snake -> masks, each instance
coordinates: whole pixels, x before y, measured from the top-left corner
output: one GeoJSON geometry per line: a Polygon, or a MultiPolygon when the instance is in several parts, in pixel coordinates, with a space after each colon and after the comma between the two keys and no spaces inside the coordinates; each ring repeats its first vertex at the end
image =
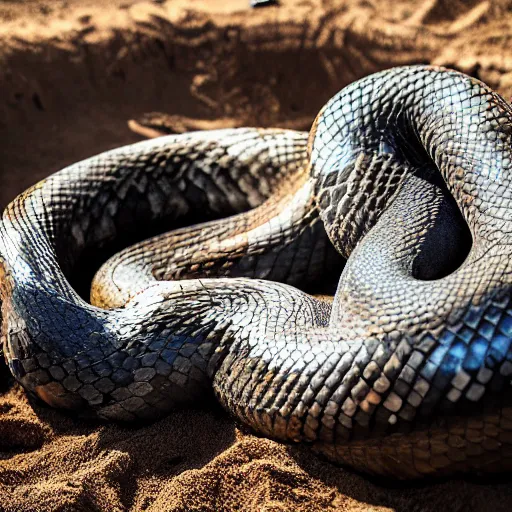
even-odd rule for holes
{"type": "Polygon", "coordinates": [[[0,225],[0,261],[3,347],[9,370],[30,395],[77,416],[115,422],[151,421],[179,408],[217,400],[237,421],[259,435],[308,447],[328,461],[368,474],[400,479],[503,472],[512,469],[512,260],[512,109],[503,98],[479,80],[455,71],[426,64],[383,70],[346,86],[321,109],[309,133],[273,128],[230,128],[165,136],[114,149],[71,165],[34,185],[6,207],[0,225]],[[99,259],[106,261],[93,278],[84,269],[99,259]],[[331,299],[317,293],[324,285],[336,292],[331,299]]]}

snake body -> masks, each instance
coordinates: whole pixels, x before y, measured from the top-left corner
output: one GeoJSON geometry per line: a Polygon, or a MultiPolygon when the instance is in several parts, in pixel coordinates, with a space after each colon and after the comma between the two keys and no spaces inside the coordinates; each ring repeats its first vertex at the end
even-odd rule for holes
{"type": "Polygon", "coordinates": [[[512,248],[512,111],[506,102],[481,82],[457,72],[425,66],[400,67],[369,76],[341,90],[320,112],[309,135],[301,132],[266,129],[230,129],[162,137],[110,151],[68,167],[32,187],[6,207],[0,228],[4,349],[10,369],[19,382],[50,405],[109,420],[150,419],[214,393],[225,408],[257,432],[281,440],[308,444],[332,461],[374,474],[404,478],[472,471],[500,471],[512,469],[512,281],[510,255],[512,248]],[[176,228],[121,251],[102,267],[93,281],[90,305],[74,289],[68,280],[94,251],[133,242],[136,234],[176,228]],[[337,279],[344,262],[348,257],[332,304],[303,292],[323,278],[337,279]]]}

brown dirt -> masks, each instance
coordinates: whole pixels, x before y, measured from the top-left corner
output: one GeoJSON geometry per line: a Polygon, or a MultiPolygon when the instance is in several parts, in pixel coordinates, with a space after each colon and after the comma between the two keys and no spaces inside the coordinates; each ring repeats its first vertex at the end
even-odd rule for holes
{"type": "MultiPolygon", "coordinates": [[[[374,71],[401,64],[427,62],[454,67],[477,76],[509,98],[512,92],[512,58],[509,52],[512,36],[511,4],[504,1],[421,0],[403,1],[381,0],[282,0],[279,7],[251,10],[247,0],[170,0],[163,2],[81,0],[31,1],[3,1],[0,6],[0,139],[2,170],[1,206],[36,180],[76,160],[140,138],[127,128],[127,121],[149,111],[163,111],[205,121],[223,119],[249,125],[285,125],[312,119],[325,100],[346,84],[374,71]]],[[[422,486],[396,488],[381,485],[321,461],[303,449],[283,445],[240,432],[221,410],[178,412],[148,427],[130,428],[81,423],[44,407],[30,404],[18,386],[6,382],[7,390],[0,399],[0,510],[252,510],[256,511],[373,510],[478,510],[509,511],[512,506],[512,487],[508,482],[484,484],[459,480],[422,486]]]]}

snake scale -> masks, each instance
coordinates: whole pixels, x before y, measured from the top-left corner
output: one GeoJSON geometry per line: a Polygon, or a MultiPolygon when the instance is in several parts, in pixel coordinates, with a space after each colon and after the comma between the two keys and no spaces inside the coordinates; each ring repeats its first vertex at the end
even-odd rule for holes
{"type": "Polygon", "coordinates": [[[494,472],[512,469],[512,273],[512,145],[512,111],[507,102],[480,81],[457,72],[429,66],[408,66],[376,73],[344,88],[321,110],[309,134],[289,130],[241,128],[167,136],[116,149],[75,164],[41,181],[14,200],[5,210],[0,227],[1,281],[4,350],[11,371],[24,388],[50,405],[109,420],[125,421],[151,419],[214,394],[226,409],[257,432],[276,439],[307,444],[330,460],[368,473],[403,478],[470,472],[494,472]],[[119,252],[96,273],[89,304],[69,282],[96,250],[110,251],[135,242],[136,235],[155,236],[119,252]],[[336,280],[341,275],[333,302],[307,294],[322,280],[336,280]]]}

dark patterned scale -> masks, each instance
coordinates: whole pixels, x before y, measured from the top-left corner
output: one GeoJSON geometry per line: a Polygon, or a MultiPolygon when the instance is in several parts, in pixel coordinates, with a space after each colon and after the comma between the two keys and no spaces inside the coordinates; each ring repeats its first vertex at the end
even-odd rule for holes
{"type": "Polygon", "coordinates": [[[512,111],[506,102],[482,83],[459,73],[431,67],[418,66],[393,69],[368,77],[345,88],[326,105],[311,128],[309,147],[305,133],[281,130],[237,129],[163,137],[102,154],[58,172],[18,197],[5,211],[0,229],[4,344],[9,367],[24,387],[51,405],[110,420],[150,419],[214,393],[227,410],[260,433],[285,441],[304,442],[332,460],[371,473],[403,478],[473,471],[497,472],[512,469],[512,351],[511,264],[512,234],[511,161],[512,111]],[[68,281],[96,251],[111,252],[142,237],[168,229],[172,230],[120,251],[100,269],[92,285],[92,306],[81,298],[68,281]],[[334,281],[341,274],[333,304],[300,291],[316,289],[322,280],[334,281]]]}

